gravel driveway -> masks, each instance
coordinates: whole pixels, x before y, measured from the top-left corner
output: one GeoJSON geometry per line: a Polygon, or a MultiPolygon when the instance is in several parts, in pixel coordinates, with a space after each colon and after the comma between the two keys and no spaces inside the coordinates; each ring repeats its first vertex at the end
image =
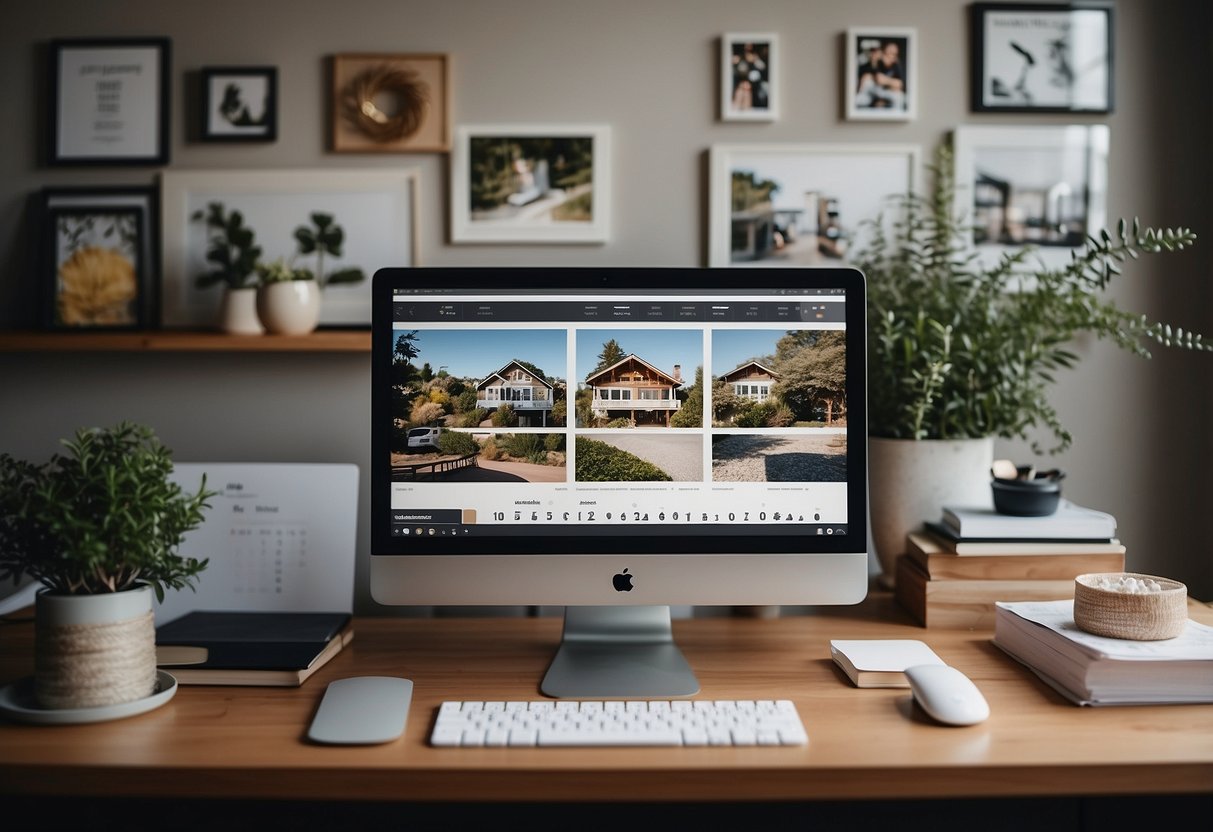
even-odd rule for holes
{"type": "Polygon", "coordinates": [[[847,464],[845,435],[836,434],[824,436],[752,435],[729,435],[719,439],[713,445],[712,480],[722,482],[840,482],[846,479],[847,464]]]}
{"type": "Polygon", "coordinates": [[[592,438],[633,454],[665,471],[675,481],[703,481],[703,462],[702,439],[698,436],[681,436],[665,434],[653,434],[629,433],[625,435],[592,434],[592,438]]]}

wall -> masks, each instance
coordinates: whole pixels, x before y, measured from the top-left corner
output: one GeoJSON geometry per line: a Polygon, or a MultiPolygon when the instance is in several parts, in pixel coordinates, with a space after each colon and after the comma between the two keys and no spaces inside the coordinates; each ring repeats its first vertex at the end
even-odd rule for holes
{"type": "MultiPolygon", "coordinates": [[[[386,0],[341,4],[303,0],[182,2],[47,0],[10,5],[0,37],[0,96],[8,116],[0,137],[0,327],[30,324],[32,275],[25,255],[24,199],[42,185],[151,183],[156,172],[143,169],[51,169],[39,166],[40,114],[46,98],[40,46],[53,36],[166,35],[174,39],[172,167],[208,169],[297,167],[354,168],[416,167],[422,176],[420,254],[427,265],[702,265],[706,256],[706,151],[713,142],[910,142],[929,150],[956,124],[1063,123],[1067,118],[968,114],[966,13],[962,0],[924,2],[787,0],[588,3],[551,0],[517,2],[386,0]],[[602,246],[450,246],[446,241],[446,158],[436,154],[385,156],[334,155],[326,152],[324,56],[356,51],[449,52],[454,60],[453,116],[459,123],[606,122],[614,128],[614,207],[611,242],[602,246]],[[840,117],[841,34],[848,25],[916,25],[922,47],[920,117],[910,124],[846,123],[840,117]],[[185,76],[203,65],[276,64],[280,73],[280,140],[274,145],[209,146],[186,141],[185,76]],[[783,40],[784,116],[775,124],[720,123],[716,119],[717,37],[727,31],[777,31],[783,40]]],[[[75,427],[130,418],[152,424],[181,460],[356,461],[366,472],[369,368],[366,356],[4,354],[0,356],[0,450],[42,459],[75,427]]],[[[1117,514],[1130,568],[1184,579],[1197,597],[1213,598],[1213,532],[1201,516],[1212,503],[1213,357],[1160,351],[1148,363],[1098,343],[1079,343],[1082,365],[1059,379],[1055,397],[1063,420],[1077,435],[1073,449],[1048,463],[1068,470],[1068,495],[1117,514]]],[[[1116,112],[1102,120],[1112,127],[1109,216],[1138,216],[1148,225],[1193,226],[1204,239],[1191,253],[1136,264],[1114,295],[1129,307],[1200,332],[1213,330],[1209,143],[1211,112],[1207,87],[1183,79],[1210,77],[1210,12],[1205,2],[1123,0],[1116,4],[1116,112]]],[[[368,508],[364,490],[361,505],[357,607],[363,613],[381,612],[365,593],[368,508]]],[[[1025,460],[1028,452],[1020,443],[1002,443],[1000,453],[1025,460]]]]}

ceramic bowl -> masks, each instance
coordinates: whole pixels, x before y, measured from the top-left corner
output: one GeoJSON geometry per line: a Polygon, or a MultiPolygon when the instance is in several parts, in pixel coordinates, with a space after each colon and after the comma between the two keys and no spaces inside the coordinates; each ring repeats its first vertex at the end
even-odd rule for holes
{"type": "Polygon", "coordinates": [[[1018,516],[1046,516],[1055,513],[1060,502],[1061,484],[1056,478],[1038,478],[1037,479],[1019,480],[993,479],[991,483],[994,507],[996,511],[1002,514],[1018,516]]]}

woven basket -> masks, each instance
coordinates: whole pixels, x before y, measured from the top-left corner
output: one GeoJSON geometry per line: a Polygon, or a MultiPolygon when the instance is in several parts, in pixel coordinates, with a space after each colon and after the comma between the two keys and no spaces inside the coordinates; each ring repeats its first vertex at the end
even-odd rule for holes
{"type": "Polygon", "coordinates": [[[1173,638],[1181,633],[1187,618],[1187,592],[1185,584],[1165,578],[1135,573],[1080,574],[1075,580],[1074,619],[1077,627],[1091,634],[1108,637],[1143,641],[1173,638]],[[1157,582],[1163,588],[1158,593],[1132,594],[1096,588],[1090,585],[1103,577],[1149,579],[1157,582]]]}

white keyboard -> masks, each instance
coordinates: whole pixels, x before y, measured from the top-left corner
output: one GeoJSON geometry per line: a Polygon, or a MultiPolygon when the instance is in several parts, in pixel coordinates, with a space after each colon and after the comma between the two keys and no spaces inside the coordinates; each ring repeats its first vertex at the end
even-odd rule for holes
{"type": "Polygon", "coordinates": [[[800,746],[808,743],[804,726],[791,700],[643,700],[609,701],[544,700],[540,701],[446,701],[441,704],[429,741],[435,747],[591,747],[614,746],[800,746]]]}

